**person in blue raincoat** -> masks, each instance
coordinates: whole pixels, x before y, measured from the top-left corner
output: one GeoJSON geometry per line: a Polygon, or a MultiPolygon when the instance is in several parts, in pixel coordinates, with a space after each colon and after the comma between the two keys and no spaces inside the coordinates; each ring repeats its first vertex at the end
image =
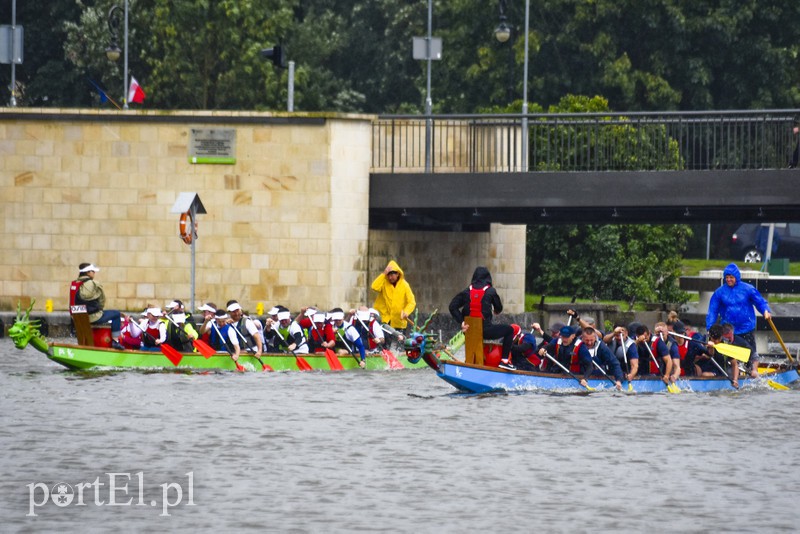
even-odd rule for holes
{"type": "Polygon", "coordinates": [[[723,270],[724,283],[715,291],[710,300],[706,322],[706,330],[718,322],[733,324],[735,335],[739,336],[750,344],[751,349],[755,350],[755,340],[753,335],[756,325],[756,319],[753,307],[757,310],[767,319],[771,319],[771,313],[768,303],[755,287],[748,283],[741,281],[741,274],[735,263],[731,263],[723,270]]]}

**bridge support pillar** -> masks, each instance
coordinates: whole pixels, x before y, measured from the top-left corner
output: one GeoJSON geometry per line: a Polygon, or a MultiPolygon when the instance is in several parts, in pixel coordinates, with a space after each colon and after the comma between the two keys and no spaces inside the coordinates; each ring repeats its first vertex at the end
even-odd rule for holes
{"type": "MultiPolygon", "coordinates": [[[[368,284],[382,272],[389,260],[397,260],[414,292],[420,313],[427,314],[438,308],[440,314],[448,314],[448,305],[453,296],[468,285],[475,267],[483,264],[492,272],[493,282],[503,300],[505,313],[520,313],[524,311],[525,279],[526,225],[492,224],[489,232],[444,232],[381,230],[371,230],[369,238],[369,267],[368,284]]],[[[375,293],[368,289],[368,302],[373,302],[375,293]]]]}

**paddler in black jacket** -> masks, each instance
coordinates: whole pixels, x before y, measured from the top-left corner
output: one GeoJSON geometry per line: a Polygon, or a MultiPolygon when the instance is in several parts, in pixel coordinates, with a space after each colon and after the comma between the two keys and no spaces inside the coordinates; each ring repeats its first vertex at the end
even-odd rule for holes
{"type": "Polygon", "coordinates": [[[513,339],[513,330],[510,324],[492,324],[492,315],[501,313],[503,309],[501,299],[492,284],[491,274],[486,267],[480,266],[474,270],[471,284],[453,298],[449,306],[449,310],[452,316],[461,326],[462,331],[466,332],[468,325],[464,320],[464,316],[483,317],[483,339],[495,339],[502,338],[502,353],[500,366],[507,369],[514,369],[510,359],[510,355],[513,339]]]}

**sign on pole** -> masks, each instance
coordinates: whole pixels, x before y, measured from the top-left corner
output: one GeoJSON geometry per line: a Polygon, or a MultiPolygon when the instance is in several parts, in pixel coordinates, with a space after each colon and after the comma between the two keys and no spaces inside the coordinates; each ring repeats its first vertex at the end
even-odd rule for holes
{"type": "Polygon", "coordinates": [[[23,43],[24,31],[23,26],[0,25],[0,63],[5,64],[11,63],[18,64],[23,64],[23,43]]]}
{"type": "MultiPolygon", "coordinates": [[[[427,52],[427,37],[413,37],[412,42],[413,48],[412,52],[414,60],[425,60],[429,59],[427,52]]],[[[441,60],[442,56],[442,39],[438,37],[432,37],[430,41],[430,60],[441,60]]]]}

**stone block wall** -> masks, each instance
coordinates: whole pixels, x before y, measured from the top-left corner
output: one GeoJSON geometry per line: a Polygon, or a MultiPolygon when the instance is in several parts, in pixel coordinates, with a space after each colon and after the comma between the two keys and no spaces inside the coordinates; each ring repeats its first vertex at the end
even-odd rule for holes
{"type": "MultiPolygon", "coordinates": [[[[486,266],[492,274],[494,285],[500,294],[506,313],[521,313],[524,309],[525,241],[526,227],[522,225],[510,225],[492,224],[489,232],[480,233],[462,232],[428,232],[372,230],[369,236],[369,283],[382,272],[390,259],[397,261],[414,291],[420,313],[426,315],[438,308],[440,314],[448,315],[448,305],[454,295],[469,285],[474,270],[478,265],[486,266]]],[[[375,293],[370,290],[370,302],[374,299],[375,293]]]]}
{"type": "Polygon", "coordinates": [[[373,117],[337,114],[75,110],[0,108],[0,311],[36,300],[34,311],[43,311],[48,299],[56,310],[68,309],[68,287],[80,262],[92,262],[101,267],[96,279],[105,287],[109,308],[136,311],[177,298],[191,303],[191,248],[179,239],[178,214],[170,212],[180,192],[196,192],[208,213],[199,215],[195,257],[195,303],[239,300],[247,310],[281,303],[295,310],[307,305],[351,307],[374,300],[368,286],[390,258],[396,258],[407,271],[423,312],[438,307],[443,314],[452,295],[467,284],[477,264],[488,265],[509,312],[521,312],[524,304],[525,227],[493,225],[489,233],[386,232],[369,230],[369,182],[373,117]],[[189,163],[191,128],[236,130],[235,165],[189,163]]]}
{"type": "Polygon", "coordinates": [[[191,248],[178,237],[178,216],[170,210],[180,192],[196,192],[208,213],[197,217],[199,237],[196,243],[196,302],[238,300],[250,307],[279,303],[294,306],[362,301],[365,294],[365,255],[367,247],[370,117],[340,115],[306,119],[268,114],[208,112],[197,113],[115,112],[92,110],[6,110],[0,112],[0,193],[2,212],[0,231],[0,309],[16,308],[17,299],[36,299],[36,309],[42,309],[49,298],[57,309],[67,309],[69,281],[76,277],[79,262],[93,262],[102,268],[96,279],[103,284],[111,307],[127,310],[143,309],[147,304],[163,305],[175,297],[190,303],[191,248]],[[191,164],[188,159],[190,128],[223,128],[236,130],[236,163],[232,165],[191,164]]]}

